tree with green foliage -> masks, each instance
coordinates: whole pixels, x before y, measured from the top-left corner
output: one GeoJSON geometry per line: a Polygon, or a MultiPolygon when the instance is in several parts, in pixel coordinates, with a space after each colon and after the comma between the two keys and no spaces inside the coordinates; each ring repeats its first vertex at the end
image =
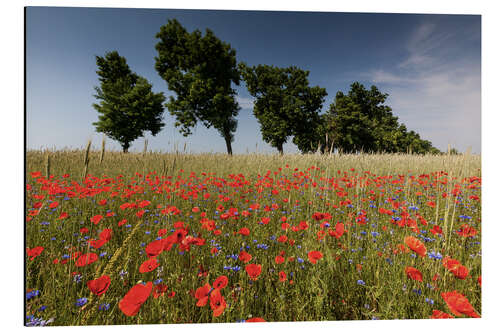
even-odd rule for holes
{"type": "Polygon", "coordinates": [[[99,112],[98,121],[93,123],[97,132],[101,132],[120,143],[124,152],[128,152],[131,142],[138,138],[143,136],[145,131],[150,131],[154,137],[165,125],[162,121],[164,97],[163,93],[152,93],[152,85],[144,78],[131,71],[124,57],[120,56],[117,51],[107,52],[104,57],[96,56],[96,61],[98,68],[97,73],[99,77],[100,87],[95,87],[96,92],[95,97],[101,103],[92,105],[99,112]]]}
{"type": "Polygon", "coordinates": [[[384,104],[389,94],[380,93],[377,87],[373,86],[368,90],[358,82],[353,82],[347,95],[340,91],[336,95],[335,99],[326,115],[326,131],[332,139],[336,148],[348,153],[365,152],[382,152],[393,153],[410,151],[419,154],[440,152],[429,141],[421,139],[419,135],[413,131],[407,132],[406,125],[398,123],[398,118],[392,114],[392,109],[384,104]]]}
{"type": "Polygon", "coordinates": [[[156,36],[160,40],[156,45],[157,55],[155,67],[160,76],[166,81],[169,90],[175,92],[176,96],[170,96],[169,101],[166,105],[171,115],[176,118],[175,127],[181,127],[180,131],[185,137],[192,133],[191,129],[200,121],[207,128],[214,127],[225,140],[228,154],[232,154],[232,143],[237,126],[236,117],[240,108],[236,100],[236,91],[232,88],[232,84],[239,85],[240,79],[236,59],[236,52],[230,45],[218,39],[211,30],[207,29],[204,37],[198,29],[190,33],[176,20],[172,18],[166,25],[162,26],[156,36]]]}
{"type": "Polygon", "coordinates": [[[310,71],[305,71],[293,66],[286,68],[282,68],[266,65],[261,65],[250,67],[240,62],[239,67],[243,79],[246,83],[249,93],[256,98],[253,111],[260,125],[263,140],[283,154],[283,146],[290,136],[294,136],[294,142],[302,149],[307,150],[308,135],[314,135],[315,127],[321,123],[319,112],[327,94],[325,89],[317,86],[309,88],[308,76],[310,71]]]}

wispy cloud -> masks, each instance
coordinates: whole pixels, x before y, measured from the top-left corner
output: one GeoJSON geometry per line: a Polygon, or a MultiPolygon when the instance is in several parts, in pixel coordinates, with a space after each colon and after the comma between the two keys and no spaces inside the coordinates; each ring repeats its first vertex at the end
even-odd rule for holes
{"type": "Polygon", "coordinates": [[[237,98],[236,99],[239,105],[242,109],[253,109],[254,105],[254,99],[252,98],[243,97],[237,96],[237,98]]]}
{"type": "Polygon", "coordinates": [[[417,131],[425,139],[431,140],[437,147],[443,150],[450,144],[463,152],[470,145],[477,154],[481,151],[480,130],[481,84],[480,60],[459,54],[463,46],[457,45],[457,33],[441,30],[438,24],[426,22],[420,25],[409,38],[406,46],[407,57],[390,69],[374,69],[366,75],[368,79],[378,85],[385,92],[389,93],[388,104],[392,107],[393,111],[408,128],[417,131]]]}

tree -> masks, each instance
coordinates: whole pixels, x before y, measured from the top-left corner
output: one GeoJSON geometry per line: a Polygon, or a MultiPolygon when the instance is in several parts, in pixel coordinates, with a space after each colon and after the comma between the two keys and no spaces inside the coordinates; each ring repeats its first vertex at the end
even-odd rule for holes
{"type": "Polygon", "coordinates": [[[171,96],[166,105],[171,115],[176,118],[175,127],[181,127],[180,132],[185,136],[191,135],[191,130],[199,121],[207,128],[214,127],[225,140],[228,154],[232,154],[232,143],[237,126],[236,117],[240,108],[236,100],[236,91],[232,88],[232,84],[239,85],[239,76],[236,59],[236,52],[230,45],[218,39],[211,30],[207,29],[204,37],[199,30],[189,33],[177,20],[173,19],[163,26],[155,37],[161,40],[156,45],[157,55],[155,67],[160,76],[166,81],[169,90],[175,92],[177,96],[171,96]]]}
{"type": "Polygon", "coordinates": [[[365,152],[383,152],[394,153],[411,151],[415,153],[436,153],[437,149],[433,147],[430,141],[422,140],[418,134],[413,131],[407,132],[406,125],[398,123],[398,118],[393,115],[390,107],[384,104],[389,94],[380,93],[377,87],[373,86],[368,90],[360,83],[354,81],[347,96],[339,90],[325,118],[326,122],[326,131],[332,138],[336,148],[348,153],[365,152]]]}
{"type": "Polygon", "coordinates": [[[96,56],[96,62],[99,69],[97,73],[99,77],[100,87],[95,87],[96,92],[95,96],[101,103],[92,105],[99,114],[97,122],[93,123],[97,132],[101,132],[120,143],[124,152],[128,152],[131,142],[138,138],[143,136],[145,131],[150,131],[154,137],[165,125],[162,121],[164,97],[163,93],[153,93],[151,84],[144,78],[131,71],[124,58],[119,55],[117,51],[107,52],[104,57],[96,56]]]}
{"type": "Polygon", "coordinates": [[[307,149],[309,136],[313,136],[312,140],[316,139],[313,132],[320,123],[319,111],[327,94],[325,89],[317,86],[309,88],[308,76],[310,71],[305,71],[293,66],[286,68],[281,68],[265,65],[261,65],[250,67],[241,62],[239,66],[242,77],[246,83],[249,93],[256,98],[253,111],[260,125],[263,140],[283,154],[283,146],[290,136],[295,136],[294,141],[301,149],[307,149]]]}

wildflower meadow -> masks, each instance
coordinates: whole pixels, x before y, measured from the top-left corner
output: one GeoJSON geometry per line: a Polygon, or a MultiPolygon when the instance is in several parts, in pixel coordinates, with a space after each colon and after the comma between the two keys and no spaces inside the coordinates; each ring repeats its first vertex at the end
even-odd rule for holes
{"type": "Polygon", "coordinates": [[[239,155],[171,153],[131,153],[73,150],[33,151],[26,154],[25,286],[26,326],[250,322],[468,318],[481,317],[481,163],[478,155],[346,154],[273,155],[255,154],[239,155]]]}

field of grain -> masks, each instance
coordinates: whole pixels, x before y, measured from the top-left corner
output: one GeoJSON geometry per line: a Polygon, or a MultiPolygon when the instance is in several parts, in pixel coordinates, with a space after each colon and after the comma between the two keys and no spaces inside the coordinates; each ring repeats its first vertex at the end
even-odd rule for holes
{"type": "Polygon", "coordinates": [[[65,151],[28,151],[26,158],[26,325],[102,325],[117,324],[351,320],[463,317],[481,316],[481,157],[476,155],[273,155],[253,154],[229,156],[222,154],[138,153],[69,150],[65,151]]]}

